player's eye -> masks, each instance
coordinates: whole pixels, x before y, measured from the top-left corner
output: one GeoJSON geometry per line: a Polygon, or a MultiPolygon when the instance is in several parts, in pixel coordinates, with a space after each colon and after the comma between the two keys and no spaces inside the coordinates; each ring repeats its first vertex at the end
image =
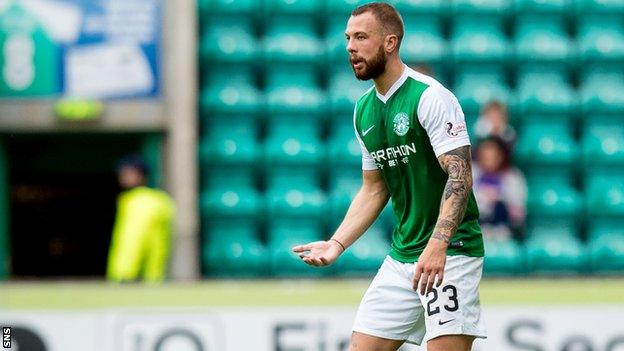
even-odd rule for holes
{"type": "Polygon", "coordinates": [[[365,38],[365,36],[363,35],[359,35],[355,38],[358,40],[364,40],[365,38]]]}

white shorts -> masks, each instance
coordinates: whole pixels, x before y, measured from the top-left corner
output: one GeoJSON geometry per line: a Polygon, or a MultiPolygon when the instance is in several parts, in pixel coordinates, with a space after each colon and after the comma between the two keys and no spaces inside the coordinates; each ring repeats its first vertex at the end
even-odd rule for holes
{"type": "Polygon", "coordinates": [[[427,295],[421,295],[412,289],[412,281],[415,269],[415,263],[402,263],[387,256],[363,298],[356,315],[353,331],[393,340],[404,340],[409,343],[420,345],[425,337],[427,341],[442,335],[470,335],[480,338],[486,338],[486,330],[481,314],[478,286],[481,279],[483,263],[483,257],[447,256],[443,284],[427,295]]]}

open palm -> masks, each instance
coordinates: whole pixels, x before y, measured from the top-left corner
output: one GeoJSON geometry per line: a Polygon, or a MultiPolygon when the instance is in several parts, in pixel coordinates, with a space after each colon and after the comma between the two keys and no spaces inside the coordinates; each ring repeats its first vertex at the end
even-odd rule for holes
{"type": "Polygon", "coordinates": [[[342,248],[337,244],[330,241],[316,241],[304,245],[300,245],[293,247],[292,251],[298,254],[298,255],[306,264],[319,267],[329,265],[336,261],[338,257],[342,252],[342,248]]]}

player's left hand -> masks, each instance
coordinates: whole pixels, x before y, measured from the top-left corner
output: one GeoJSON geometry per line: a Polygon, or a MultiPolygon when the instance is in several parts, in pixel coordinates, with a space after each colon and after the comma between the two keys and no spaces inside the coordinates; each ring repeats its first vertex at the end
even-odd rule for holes
{"type": "Polygon", "coordinates": [[[445,242],[435,239],[431,239],[420,256],[415,269],[415,273],[413,279],[413,289],[423,295],[428,294],[433,288],[434,282],[436,287],[438,287],[443,283],[444,271],[446,261],[447,245],[445,242]]]}

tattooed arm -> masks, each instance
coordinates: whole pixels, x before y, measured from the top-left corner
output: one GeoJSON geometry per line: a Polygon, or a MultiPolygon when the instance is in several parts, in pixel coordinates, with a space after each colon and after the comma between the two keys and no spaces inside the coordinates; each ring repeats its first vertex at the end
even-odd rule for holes
{"type": "Polygon", "coordinates": [[[438,156],[438,160],[441,166],[448,175],[448,179],[443,194],[440,207],[440,211],[436,225],[427,246],[419,258],[416,268],[413,283],[414,290],[419,289],[421,294],[426,294],[432,290],[434,283],[440,287],[443,279],[447,247],[456,231],[464,216],[469,196],[472,186],[472,179],[470,146],[463,146],[438,156]]]}
{"type": "Polygon", "coordinates": [[[439,217],[431,238],[436,240],[440,240],[448,244],[455,233],[464,216],[470,192],[472,188],[471,154],[469,146],[464,146],[438,156],[438,160],[441,166],[449,176],[445,187],[441,205],[439,217]]]}

